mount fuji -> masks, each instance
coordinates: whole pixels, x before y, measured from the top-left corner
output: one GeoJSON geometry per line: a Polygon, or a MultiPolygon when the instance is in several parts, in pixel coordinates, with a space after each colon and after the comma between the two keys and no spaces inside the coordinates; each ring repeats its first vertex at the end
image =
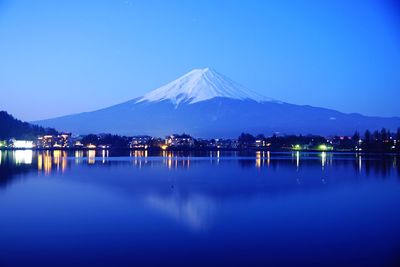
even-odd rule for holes
{"type": "Polygon", "coordinates": [[[198,137],[236,137],[242,132],[271,134],[277,132],[288,134],[298,134],[351,135],[355,130],[362,131],[369,129],[379,129],[383,127],[393,130],[400,126],[400,117],[385,118],[364,116],[359,114],[347,114],[329,109],[291,104],[268,98],[250,90],[212,69],[195,69],[175,80],[142,96],[129,101],[99,110],[39,121],[34,122],[45,127],[50,127],[79,134],[98,133],[111,133],[129,135],[140,135],[163,136],[175,133],[188,133],[198,137]]]}

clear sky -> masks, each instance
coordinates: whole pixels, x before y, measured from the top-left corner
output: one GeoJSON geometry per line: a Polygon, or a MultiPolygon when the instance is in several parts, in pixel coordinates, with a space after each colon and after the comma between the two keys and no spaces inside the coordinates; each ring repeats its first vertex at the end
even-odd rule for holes
{"type": "Polygon", "coordinates": [[[247,87],[264,95],[295,104],[305,104],[337,109],[344,112],[359,112],[367,115],[400,116],[400,9],[395,0],[281,1],[215,1],[148,1],[121,0],[97,1],[66,0],[62,1],[0,0],[0,109],[5,110],[24,120],[35,120],[102,108],[137,97],[178,77],[194,68],[211,67],[247,87]]]}

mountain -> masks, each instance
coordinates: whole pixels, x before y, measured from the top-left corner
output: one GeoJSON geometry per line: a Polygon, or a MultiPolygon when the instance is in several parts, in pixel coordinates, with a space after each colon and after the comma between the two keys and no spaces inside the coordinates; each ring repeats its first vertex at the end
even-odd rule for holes
{"type": "Polygon", "coordinates": [[[5,111],[0,111],[0,140],[6,140],[11,138],[22,139],[35,139],[38,135],[53,134],[57,133],[56,129],[45,128],[35,125],[30,124],[26,122],[23,122],[17,119],[16,119],[5,111]]]}
{"type": "Polygon", "coordinates": [[[270,134],[276,132],[291,134],[305,134],[309,133],[329,135],[331,134],[350,135],[356,130],[363,131],[367,129],[379,129],[383,127],[395,130],[400,124],[400,118],[396,117],[389,118],[373,117],[364,116],[359,114],[346,114],[333,110],[308,106],[303,106],[286,103],[265,97],[238,84],[227,77],[210,68],[193,70],[181,77],[141,97],[123,103],[99,110],[34,122],[41,125],[81,134],[106,132],[113,133],[131,135],[145,134],[155,136],[163,136],[174,133],[188,133],[198,137],[236,137],[242,132],[270,134]]]}
{"type": "Polygon", "coordinates": [[[242,100],[253,100],[259,102],[268,101],[272,101],[272,99],[265,98],[257,93],[251,91],[219,73],[209,68],[203,69],[196,69],[175,80],[168,84],[146,94],[137,101],[137,103],[144,102],[159,102],[165,100],[170,100],[176,107],[181,103],[192,104],[218,97],[242,100]]]}

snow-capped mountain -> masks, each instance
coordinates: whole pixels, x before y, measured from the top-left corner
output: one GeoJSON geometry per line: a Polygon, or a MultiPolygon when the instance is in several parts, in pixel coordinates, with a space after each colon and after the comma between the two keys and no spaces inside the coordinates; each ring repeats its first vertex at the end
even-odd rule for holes
{"type": "Polygon", "coordinates": [[[274,101],[248,89],[210,68],[206,68],[202,69],[195,69],[175,80],[161,87],[146,94],[135,103],[146,102],[157,102],[165,100],[170,100],[173,104],[177,106],[181,103],[191,104],[211,99],[217,97],[223,97],[242,100],[253,100],[258,102],[269,101],[274,101]]]}
{"type": "Polygon", "coordinates": [[[303,106],[285,103],[265,97],[242,86],[223,75],[209,68],[193,70],[179,78],[165,85],[142,96],[123,103],[99,110],[34,122],[47,127],[53,127],[61,131],[69,131],[77,134],[98,133],[112,133],[130,135],[143,135],[162,136],[174,133],[188,133],[198,137],[236,137],[242,132],[270,134],[277,132],[292,134],[341,134],[351,135],[355,130],[378,129],[384,127],[393,130],[400,126],[400,118],[396,117],[391,118],[371,117],[355,114],[346,114],[333,110],[308,106],[303,106]]]}

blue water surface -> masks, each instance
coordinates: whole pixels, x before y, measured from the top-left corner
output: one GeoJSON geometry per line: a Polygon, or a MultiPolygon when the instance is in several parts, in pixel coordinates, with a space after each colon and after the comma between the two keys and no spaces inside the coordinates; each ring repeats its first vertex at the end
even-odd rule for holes
{"type": "Polygon", "coordinates": [[[110,151],[0,151],[0,266],[400,266],[400,159],[394,156],[318,153],[272,153],[266,151],[242,153],[234,152],[152,152],[142,151],[118,153],[110,151]]]}

